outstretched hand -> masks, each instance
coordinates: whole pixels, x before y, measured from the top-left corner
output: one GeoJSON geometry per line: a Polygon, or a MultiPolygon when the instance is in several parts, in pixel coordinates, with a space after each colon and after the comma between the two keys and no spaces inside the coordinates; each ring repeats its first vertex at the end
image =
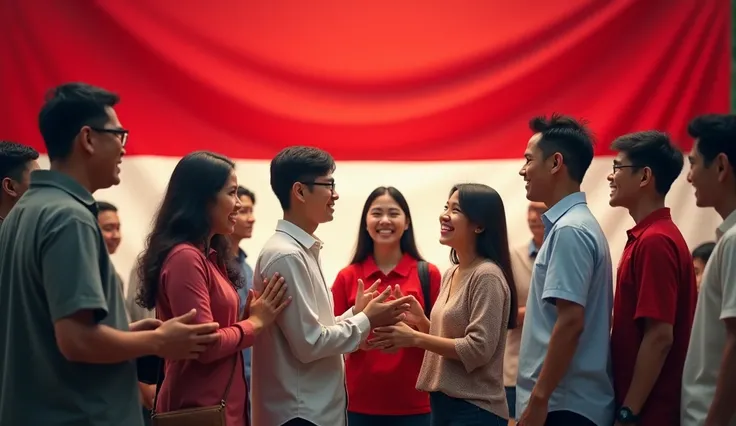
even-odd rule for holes
{"type": "Polygon", "coordinates": [[[381,282],[380,278],[377,280],[366,290],[362,279],[358,279],[358,283],[357,288],[355,299],[355,304],[353,310],[353,314],[357,314],[363,311],[369,302],[374,298],[378,296],[378,287],[381,282]]]}

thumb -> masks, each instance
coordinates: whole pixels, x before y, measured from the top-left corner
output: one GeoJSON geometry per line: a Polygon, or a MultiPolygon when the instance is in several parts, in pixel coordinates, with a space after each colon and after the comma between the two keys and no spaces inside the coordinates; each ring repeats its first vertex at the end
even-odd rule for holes
{"type": "Polygon", "coordinates": [[[182,315],[174,318],[176,321],[184,323],[191,323],[194,319],[196,315],[196,309],[192,309],[187,313],[182,315]]]}
{"type": "Polygon", "coordinates": [[[401,290],[399,285],[397,284],[394,289],[394,295],[393,293],[394,298],[398,299],[404,296],[401,290]]]}

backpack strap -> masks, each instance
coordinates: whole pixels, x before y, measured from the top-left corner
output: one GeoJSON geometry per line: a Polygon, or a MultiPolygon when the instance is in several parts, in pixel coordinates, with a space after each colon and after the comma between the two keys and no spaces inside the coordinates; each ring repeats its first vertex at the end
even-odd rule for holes
{"type": "Polygon", "coordinates": [[[419,261],[417,265],[417,269],[422,290],[424,301],[424,312],[427,318],[429,318],[432,308],[431,294],[430,287],[430,277],[428,263],[425,261],[419,261]]]}

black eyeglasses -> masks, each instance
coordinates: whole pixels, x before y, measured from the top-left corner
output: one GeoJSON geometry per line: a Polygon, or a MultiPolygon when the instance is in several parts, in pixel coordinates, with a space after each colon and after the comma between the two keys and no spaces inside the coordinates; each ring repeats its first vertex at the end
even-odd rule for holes
{"type": "Polygon", "coordinates": [[[615,174],[619,169],[628,168],[638,168],[641,166],[635,165],[626,165],[614,164],[613,167],[613,174],[615,174]]]}
{"type": "Polygon", "coordinates": [[[129,131],[125,129],[115,129],[105,128],[89,127],[94,131],[104,133],[109,133],[115,135],[121,142],[122,147],[125,147],[128,137],[129,131]]]}
{"type": "Polygon", "coordinates": [[[301,182],[301,183],[309,185],[323,186],[329,188],[331,192],[335,192],[336,185],[334,181],[330,182],[320,182],[313,181],[309,182],[301,182]]]}

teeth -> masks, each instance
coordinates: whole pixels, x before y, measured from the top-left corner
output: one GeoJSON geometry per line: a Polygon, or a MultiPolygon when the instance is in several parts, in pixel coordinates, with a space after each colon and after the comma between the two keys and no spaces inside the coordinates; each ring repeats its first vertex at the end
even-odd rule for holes
{"type": "Polygon", "coordinates": [[[391,230],[383,229],[378,231],[379,234],[390,234],[394,232],[391,230]]]}

